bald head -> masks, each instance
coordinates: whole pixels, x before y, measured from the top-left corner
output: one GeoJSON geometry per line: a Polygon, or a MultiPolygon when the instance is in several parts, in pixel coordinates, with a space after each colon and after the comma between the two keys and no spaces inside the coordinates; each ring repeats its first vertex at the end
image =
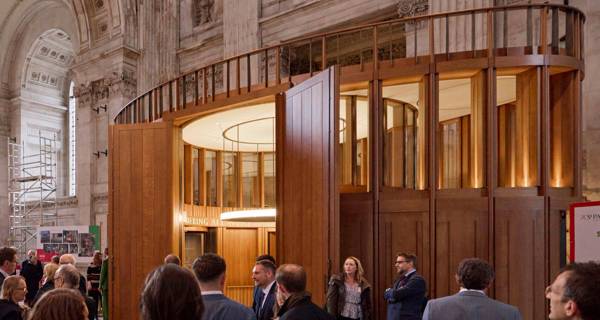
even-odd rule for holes
{"type": "Polygon", "coordinates": [[[180,258],[176,255],[172,254],[168,254],[164,259],[164,264],[175,264],[181,266],[181,262],[180,258]]]}
{"type": "Polygon", "coordinates": [[[280,266],[277,270],[276,275],[276,280],[279,286],[282,286],[287,292],[292,293],[297,293],[305,291],[306,287],[307,277],[306,273],[303,267],[299,265],[293,264],[285,264],[280,266]]]}
{"type": "Polygon", "coordinates": [[[64,254],[60,256],[59,260],[59,264],[61,265],[65,265],[69,264],[71,265],[75,265],[76,261],[74,256],[70,254],[64,254]]]}

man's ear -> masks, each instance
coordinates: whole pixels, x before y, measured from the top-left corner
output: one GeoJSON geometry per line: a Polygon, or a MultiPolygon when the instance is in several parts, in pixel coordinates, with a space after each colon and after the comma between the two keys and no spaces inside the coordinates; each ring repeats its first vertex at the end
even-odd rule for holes
{"type": "Polygon", "coordinates": [[[575,301],[571,300],[568,300],[565,304],[564,309],[565,307],[565,314],[570,317],[572,317],[579,314],[578,308],[575,301]]]}
{"type": "Polygon", "coordinates": [[[460,282],[459,276],[456,274],[454,276],[456,283],[460,286],[462,286],[460,282]]]}

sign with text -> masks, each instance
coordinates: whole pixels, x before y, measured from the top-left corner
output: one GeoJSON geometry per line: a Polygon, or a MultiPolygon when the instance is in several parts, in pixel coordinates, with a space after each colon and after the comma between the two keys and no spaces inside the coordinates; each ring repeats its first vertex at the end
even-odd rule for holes
{"type": "Polygon", "coordinates": [[[100,250],[100,231],[98,226],[49,226],[47,227],[38,227],[37,248],[38,258],[43,262],[49,262],[54,255],[61,255],[67,253],[73,254],[76,258],[77,262],[88,263],[92,261],[93,255],[96,250],[100,250]]]}
{"type": "Polygon", "coordinates": [[[570,262],[600,261],[600,202],[587,202],[583,203],[575,203],[570,206],[570,228],[569,239],[570,251],[569,258],[570,262]]]}

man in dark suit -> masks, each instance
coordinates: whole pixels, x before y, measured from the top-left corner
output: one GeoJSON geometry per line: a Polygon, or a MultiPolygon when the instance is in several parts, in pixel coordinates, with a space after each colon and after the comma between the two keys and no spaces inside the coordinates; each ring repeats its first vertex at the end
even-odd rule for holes
{"type": "Polygon", "coordinates": [[[459,264],[456,279],[461,288],[459,293],[449,296],[429,301],[425,310],[423,320],[429,320],[442,319],[447,320],[478,319],[501,320],[521,320],[521,315],[517,308],[511,305],[505,304],[490,298],[486,295],[485,291],[490,285],[494,277],[494,273],[492,268],[485,260],[474,258],[464,260],[459,264]]]}
{"type": "Polygon", "coordinates": [[[399,253],[396,258],[395,265],[398,276],[391,288],[385,289],[384,298],[388,302],[387,313],[387,320],[420,320],[422,315],[422,307],[425,301],[426,283],[423,277],[417,273],[415,268],[417,256],[406,253],[399,253]]]}
{"type": "Polygon", "coordinates": [[[284,264],[277,269],[276,274],[276,279],[278,290],[278,299],[282,304],[278,311],[277,316],[279,320],[335,320],[335,318],[320,307],[314,304],[311,300],[311,295],[306,289],[307,276],[303,266],[292,264],[284,264]]]}
{"type": "Polygon", "coordinates": [[[24,277],[26,282],[27,288],[26,299],[26,303],[30,305],[37,294],[39,287],[40,282],[43,276],[43,269],[42,262],[37,259],[37,254],[35,250],[29,250],[27,254],[27,259],[23,261],[20,275],[24,277]]]}
{"type": "Polygon", "coordinates": [[[273,307],[276,300],[276,293],[275,276],[276,268],[273,262],[269,260],[258,260],[253,269],[252,279],[254,280],[255,284],[252,309],[254,310],[258,320],[269,320],[273,318],[273,307]]]}
{"type": "Polygon", "coordinates": [[[2,247],[0,250],[0,288],[1,288],[5,278],[15,273],[17,264],[17,259],[16,255],[17,253],[15,249],[10,247],[2,247]]]}
{"type": "Polygon", "coordinates": [[[193,264],[192,268],[196,277],[199,281],[201,292],[205,309],[201,320],[227,320],[231,319],[242,320],[255,320],[256,317],[252,310],[241,304],[226,297],[223,292],[225,286],[226,270],[226,263],[223,258],[215,254],[207,253],[195,260],[193,264]]]}

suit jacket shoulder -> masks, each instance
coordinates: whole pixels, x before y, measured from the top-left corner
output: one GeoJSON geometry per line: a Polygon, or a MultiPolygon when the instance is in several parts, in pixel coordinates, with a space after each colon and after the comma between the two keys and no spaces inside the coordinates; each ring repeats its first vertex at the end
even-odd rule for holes
{"type": "Polygon", "coordinates": [[[517,308],[490,298],[481,293],[473,292],[462,292],[454,295],[431,300],[428,303],[423,316],[423,320],[444,319],[452,320],[465,319],[514,320],[521,320],[521,315],[517,308]]]}
{"type": "Polygon", "coordinates": [[[207,295],[203,296],[205,307],[205,311],[202,319],[205,320],[237,319],[242,320],[255,320],[256,316],[251,309],[220,294],[218,295],[207,295]]]}

